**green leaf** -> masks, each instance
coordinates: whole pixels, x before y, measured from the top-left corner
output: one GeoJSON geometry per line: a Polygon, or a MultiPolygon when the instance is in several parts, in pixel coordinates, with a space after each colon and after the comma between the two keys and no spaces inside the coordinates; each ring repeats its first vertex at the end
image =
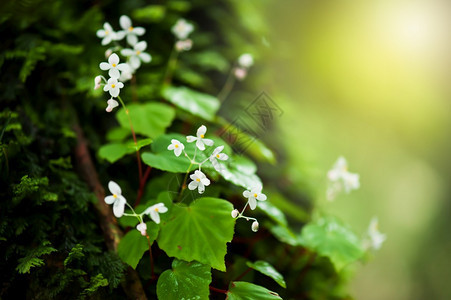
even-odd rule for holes
{"type": "Polygon", "coordinates": [[[235,156],[231,158],[228,164],[221,163],[222,167],[219,172],[224,179],[238,186],[240,186],[246,189],[250,189],[257,186],[262,186],[262,183],[259,177],[255,174],[256,170],[256,165],[250,160],[242,156],[235,156]]]}
{"type": "Polygon", "coordinates": [[[225,73],[229,69],[230,65],[227,59],[219,53],[211,50],[200,52],[191,52],[186,56],[188,61],[193,64],[200,66],[204,70],[216,70],[225,73]]]}
{"type": "Polygon", "coordinates": [[[284,279],[283,277],[272,265],[265,261],[257,261],[253,263],[251,262],[247,262],[247,266],[260,272],[270,277],[275,280],[278,284],[284,288],[286,288],[286,284],[284,279]]]}
{"type": "Polygon", "coordinates": [[[132,148],[127,146],[121,143],[109,143],[111,144],[107,144],[100,147],[98,153],[99,157],[100,157],[107,160],[108,162],[113,163],[115,162],[124,156],[132,153],[136,151],[132,148]]]}
{"type": "MultiPolygon", "coordinates": [[[[170,126],[175,116],[175,109],[163,103],[152,103],[140,104],[134,103],[127,106],[134,129],[135,133],[144,135],[151,138],[155,138],[164,133],[166,128],[170,126]]],[[[128,117],[122,107],[117,113],[116,117],[121,126],[124,128],[130,129],[130,125],[128,117]]]]}
{"type": "MultiPolygon", "coordinates": [[[[136,267],[143,255],[149,248],[148,242],[146,237],[142,236],[140,232],[134,228],[133,228],[123,237],[118,245],[117,251],[118,255],[125,263],[129,264],[132,268],[136,268],[136,267]]],[[[149,236],[151,244],[156,238],[159,230],[159,226],[153,222],[146,222],[147,228],[147,233],[149,236]]]]}
{"type": "Polygon", "coordinates": [[[259,210],[266,214],[268,216],[273,220],[278,223],[285,226],[289,226],[288,225],[285,214],[270,201],[260,201],[257,206],[259,210]]]}
{"type": "Polygon", "coordinates": [[[127,147],[133,149],[135,152],[140,150],[141,148],[151,144],[152,143],[152,139],[148,138],[149,139],[145,139],[137,141],[136,145],[135,145],[134,141],[130,141],[127,145],[127,147]]]}
{"type": "Polygon", "coordinates": [[[284,243],[286,243],[292,246],[296,246],[300,245],[299,237],[294,234],[288,226],[282,225],[275,225],[269,224],[265,226],[265,227],[269,229],[272,234],[280,241],[284,243]]]}
{"type": "Polygon", "coordinates": [[[166,11],[166,7],[162,5],[148,5],[148,6],[134,10],[132,14],[133,18],[134,19],[139,22],[146,22],[150,23],[155,22],[159,22],[165,17],[166,11]]]}
{"type": "Polygon", "coordinates": [[[230,213],[233,209],[233,205],[229,202],[221,199],[204,197],[197,200],[189,206],[174,205],[172,214],[170,220],[160,223],[161,231],[157,240],[159,247],[165,251],[168,256],[188,261],[196,260],[202,263],[207,264],[214,268],[222,271],[226,270],[224,261],[224,257],[227,251],[227,243],[233,239],[235,219],[230,216],[230,213]]]}
{"type": "Polygon", "coordinates": [[[174,259],[172,266],[172,270],[165,270],[160,276],[157,283],[157,295],[159,299],[175,300],[184,299],[208,299],[209,295],[209,285],[211,281],[211,270],[210,266],[201,264],[201,263],[194,261],[189,263],[180,260],[174,259]]]}
{"type": "Polygon", "coordinates": [[[121,142],[131,134],[131,132],[130,128],[116,127],[112,129],[107,133],[106,138],[108,141],[115,142],[121,142]]]}
{"type": "Polygon", "coordinates": [[[210,95],[198,92],[185,87],[177,87],[169,86],[163,90],[163,97],[180,108],[204,119],[209,121],[213,121],[218,110],[220,106],[220,102],[217,98],[210,95]]]}
{"type": "Polygon", "coordinates": [[[353,232],[336,218],[328,217],[326,218],[321,218],[315,222],[307,224],[303,229],[301,235],[301,243],[306,247],[316,251],[319,255],[328,257],[335,266],[338,271],[345,266],[359,259],[363,256],[364,252],[361,246],[361,242],[353,232]]]}
{"type": "Polygon", "coordinates": [[[267,300],[282,299],[278,294],[267,289],[261,286],[256,285],[251,283],[245,282],[235,281],[237,282],[231,282],[229,289],[227,293],[227,300],[267,300]]]}

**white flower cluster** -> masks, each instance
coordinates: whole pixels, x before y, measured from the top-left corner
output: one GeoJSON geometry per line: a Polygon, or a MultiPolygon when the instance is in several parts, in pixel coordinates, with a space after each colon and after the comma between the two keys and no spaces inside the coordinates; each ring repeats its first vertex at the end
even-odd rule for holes
{"type": "Polygon", "coordinates": [[[347,162],[344,157],[339,157],[332,169],[328,171],[327,175],[328,179],[327,198],[329,201],[333,201],[339,192],[343,190],[347,193],[360,187],[359,174],[349,172],[347,162]]]}
{"type": "Polygon", "coordinates": [[[247,53],[241,55],[238,59],[238,66],[234,68],[233,72],[234,72],[235,77],[239,80],[243,80],[247,75],[248,69],[252,66],[254,62],[253,57],[251,54],[247,53]]]}
{"type": "Polygon", "coordinates": [[[194,26],[190,23],[189,23],[184,19],[179,19],[176,23],[172,28],[172,33],[176,36],[177,40],[175,45],[175,49],[179,52],[185,51],[189,51],[192,47],[192,40],[188,38],[189,34],[194,30],[194,26]]]}
{"type": "Polygon", "coordinates": [[[386,239],[386,235],[380,232],[379,231],[379,225],[377,217],[373,217],[373,218],[370,223],[366,236],[363,242],[363,248],[367,250],[371,250],[375,251],[380,249],[383,243],[386,239]]]}
{"type": "Polygon", "coordinates": [[[241,213],[236,209],[235,209],[231,212],[231,216],[234,218],[243,218],[247,220],[247,221],[252,220],[254,221],[251,226],[252,231],[257,232],[259,227],[259,223],[258,223],[257,219],[251,217],[245,216],[243,214],[248,204],[252,211],[253,210],[257,207],[257,200],[260,201],[264,201],[268,200],[266,195],[262,193],[262,186],[257,186],[243,192],[243,196],[248,199],[248,200],[241,213]]]}
{"type": "Polygon", "coordinates": [[[131,48],[123,48],[118,45],[105,51],[108,62],[104,62],[100,63],[100,69],[108,72],[109,78],[107,81],[105,77],[100,75],[94,78],[95,85],[94,89],[97,89],[104,85],[103,91],[108,92],[111,97],[107,102],[108,105],[105,111],[110,112],[120,104],[114,98],[119,97],[120,90],[124,87],[123,82],[130,80],[137,69],[141,66],[141,62],[147,63],[151,61],[151,55],[145,52],[148,44],[144,41],[138,41],[138,36],[142,36],[145,32],[144,27],[133,27],[131,20],[128,16],[122,15],[119,20],[122,30],[116,32],[109,23],[104,23],[104,29],[97,30],[97,36],[102,39],[101,45],[107,45],[112,42],[116,42],[125,38],[131,48]],[[119,63],[121,58],[112,50],[116,51],[120,50],[120,54],[127,58],[126,63],[119,63]]]}
{"type": "Polygon", "coordinates": [[[113,212],[116,217],[119,218],[123,216],[130,216],[138,218],[140,223],[136,227],[138,231],[140,231],[143,236],[146,236],[147,225],[144,223],[143,219],[146,214],[157,224],[161,223],[159,213],[166,213],[169,209],[162,203],[158,203],[149,207],[140,214],[136,214],[134,210],[128,203],[124,196],[122,196],[122,191],[119,185],[113,181],[108,182],[108,187],[112,195],[104,197],[105,202],[110,205],[113,204],[113,212]],[[125,214],[125,204],[132,210],[132,214],[125,214]]]}
{"type": "Polygon", "coordinates": [[[201,162],[196,162],[196,157],[197,149],[203,151],[207,148],[204,146],[213,146],[214,142],[213,140],[205,138],[207,128],[204,124],[197,129],[196,136],[191,135],[186,137],[188,143],[196,142],[196,150],[193,158],[190,158],[188,154],[186,153],[184,144],[179,141],[175,139],[171,139],[171,143],[166,149],[173,151],[178,158],[183,151],[185,156],[189,159],[191,164],[200,166],[198,167],[200,168],[190,175],[191,181],[188,186],[188,189],[193,190],[197,189],[200,194],[201,194],[205,191],[205,187],[210,185],[210,180],[206,176],[201,170],[202,165],[208,161],[210,161],[214,168],[219,172],[221,172],[222,168],[221,164],[217,161],[224,161],[228,159],[228,155],[222,152],[224,148],[224,145],[217,147],[208,158],[201,162]]]}

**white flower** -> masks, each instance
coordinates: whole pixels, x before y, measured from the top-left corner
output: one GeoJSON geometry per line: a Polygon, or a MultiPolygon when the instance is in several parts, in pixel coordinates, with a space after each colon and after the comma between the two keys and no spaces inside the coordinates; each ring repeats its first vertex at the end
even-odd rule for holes
{"type": "Polygon", "coordinates": [[[96,76],[94,80],[95,86],[94,88],[95,90],[100,88],[100,84],[102,79],[102,76],[98,75],[100,76],[96,76]]]}
{"type": "Polygon", "coordinates": [[[187,38],[190,33],[194,30],[194,28],[192,24],[187,22],[185,19],[179,19],[176,23],[172,28],[172,31],[175,36],[180,40],[183,40],[187,38]]]}
{"type": "Polygon", "coordinates": [[[190,178],[193,180],[189,183],[188,188],[191,190],[198,188],[198,191],[201,195],[205,190],[205,186],[211,185],[210,184],[210,180],[207,178],[206,177],[204,173],[198,170],[196,170],[194,174],[190,175],[190,178]]]}
{"type": "Polygon", "coordinates": [[[264,201],[268,198],[267,197],[265,194],[261,193],[262,187],[260,186],[258,186],[251,189],[252,190],[247,190],[243,192],[243,196],[247,198],[248,198],[249,205],[252,211],[253,210],[255,209],[257,205],[257,201],[255,200],[264,201]]]}
{"type": "Polygon", "coordinates": [[[207,130],[206,126],[203,125],[198,128],[197,133],[196,132],[197,137],[191,136],[187,136],[187,142],[190,143],[196,141],[196,145],[201,151],[205,150],[205,145],[210,146],[214,145],[214,141],[210,139],[205,139],[204,137],[207,130]]]}
{"type": "Polygon", "coordinates": [[[224,145],[221,145],[215,149],[209,158],[209,159],[216,171],[220,172],[221,170],[221,166],[217,160],[220,159],[218,160],[224,161],[228,159],[228,155],[224,153],[221,153],[224,148],[224,145]]]}
{"type": "Polygon", "coordinates": [[[343,184],[345,192],[348,193],[352,190],[358,189],[360,186],[359,178],[359,174],[347,172],[343,174],[343,184]]]}
{"type": "Polygon", "coordinates": [[[193,42],[192,41],[191,39],[186,39],[184,40],[178,40],[175,45],[175,47],[178,52],[185,51],[189,51],[192,47],[193,42]]]}
{"type": "Polygon", "coordinates": [[[242,54],[238,59],[238,63],[241,67],[248,68],[252,66],[254,62],[253,57],[251,54],[247,53],[246,54],[242,54]]]}
{"type": "Polygon", "coordinates": [[[252,224],[251,227],[252,231],[257,232],[259,228],[259,224],[258,221],[255,220],[252,224]]]}
{"type": "Polygon", "coordinates": [[[328,171],[327,176],[329,181],[328,186],[326,193],[327,199],[330,201],[334,200],[337,194],[343,190],[347,193],[360,187],[359,174],[349,172],[347,162],[344,157],[339,157],[335,163],[331,170],[328,171]]]}
{"type": "Polygon", "coordinates": [[[107,112],[111,112],[113,109],[114,108],[118,106],[120,104],[117,101],[112,98],[107,101],[107,103],[108,105],[106,109],[107,112]]]}
{"type": "Polygon", "coordinates": [[[386,239],[386,235],[379,232],[378,225],[378,221],[377,217],[373,217],[373,218],[370,223],[367,234],[368,238],[365,242],[364,248],[368,249],[379,250],[386,239]]]}
{"type": "Polygon", "coordinates": [[[237,218],[238,214],[239,216],[239,211],[237,209],[233,209],[235,210],[232,210],[231,214],[232,218],[237,218]]]}
{"type": "Polygon", "coordinates": [[[117,78],[110,78],[107,83],[104,87],[104,92],[109,91],[109,92],[112,97],[116,97],[119,95],[120,89],[124,87],[123,83],[118,81],[117,78]]]}
{"type": "Polygon", "coordinates": [[[140,231],[142,236],[146,236],[147,234],[146,229],[147,231],[147,225],[145,223],[141,223],[137,225],[136,228],[139,232],[140,231]]]}
{"type": "Polygon", "coordinates": [[[243,80],[247,75],[247,70],[245,68],[241,67],[237,67],[236,69],[235,67],[234,73],[235,77],[239,80],[243,80]]]}
{"type": "Polygon", "coordinates": [[[113,51],[113,50],[109,48],[109,50],[108,48],[105,52],[105,58],[107,59],[112,55],[113,51]]]}
{"type": "Polygon", "coordinates": [[[109,70],[109,76],[113,78],[119,78],[120,76],[120,72],[118,71],[124,71],[128,68],[127,64],[123,63],[119,64],[120,59],[119,58],[117,54],[114,53],[110,55],[108,59],[108,63],[104,62],[100,63],[100,69],[103,70],[109,70]]]}
{"type": "Polygon", "coordinates": [[[336,181],[342,178],[343,174],[347,172],[348,168],[346,159],[344,157],[340,156],[335,163],[331,170],[328,171],[327,175],[329,180],[334,181],[336,181]]]}
{"type": "Polygon", "coordinates": [[[123,216],[125,207],[126,200],[121,194],[121,190],[120,186],[116,183],[112,181],[108,182],[108,187],[112,195],[105,197],[104,201],[108,204],[113,204],[113,212],[116,217],[119,218],[123,216]]]}
{"type": "Polygon", "coordinates": [[[142,27],[133,27],[132,24],[131,20],[128,16],[122,15],[120,18],[119,22],[122,29],[123,29],[123,33],[126,37],[128,43],[133,46],[134,45],[138,42],[138,40],[137,36],[141,36],[145,33],[145,29],[142,27]]]}
{"type": "Polygon", "coordinates": [[[100,38],[102,38],[102,42],[101,43],[102,45],[106,45],[110,43],[111,41],[116,40],[122,39],[123,37],[122,33],[116,32],[114,32],[112,26],[107,22],[103,24],[104,28],[105,29],[101,29],[97,30],[96,35],[100,38]]]}
{"type": "Polygon", "coordinates": [[[142,61],[147,63],[151,61],[151,55],[143,51],[146,50],[147,46],[147,42],[143,41],[142,41],[138,43],[136,43],[133,47],[133,49],[126,48],[122,50],[121,49],[121,54],[127,57],[129,57],[130,63],[130,64],[134,70],[140,67],[142,61]]]}
{"type": "Polygon", "coordinates": [[[167,148],[169,150],[174,150],[174,154],[178,157],[184,149],[185,147],[181,142],[175,139],[173,139],[172,138],[171,143],[167,148]]]}
{"type": "Polygon", "coordinates": [[[157,224],[161,223],[160,222],[160,218],[159,214],[161,213],[165,213],[169,210],[167,209],[169,208],[165,207],[164,203],[158,203],[152,206],[151,206],[144,211],[143,214],[148,214],[153,221],[157,224]]]}
{"type": "Polygon", "coordinates": [[[121,82],[125,82],[131,79],[132,78],[135,71],[133,67],[130,64],[126,63],[124,64],[127,66],[125,66],[123,71],[121,71],[121,75],[118,80],[121,82]]]}

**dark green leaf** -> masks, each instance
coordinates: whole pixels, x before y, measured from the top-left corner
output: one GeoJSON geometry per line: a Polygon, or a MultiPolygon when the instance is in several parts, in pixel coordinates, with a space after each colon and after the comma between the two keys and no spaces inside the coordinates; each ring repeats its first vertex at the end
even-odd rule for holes
{"type": "Polygon", "coordinates": [[[210,266],[201,264],[201,263],[194,261],[189,263],[181,260],[174,259],[172,266],[172,270],[167,270],[160,275],[157,284],[157,295],[159,299],[171,300],[188,299],[208,299],[209,295],[209,285],[211,281],[211,270],[210,266]]]}
{"type": "Polygon", "coordinates": [[[286,288],[286,284],[284,279],[283,277],[272,265],[265,261],[257,261],[253,263],[251,262],[247,262],[247,266],[264,274],[270,277],[276,281],[279,285],[285,288],[286,288]]]}
{"type": "Polygon", "coordinates": [[[230,213],[233,208],[232,204],[225,200],[214,198],[200,198],[188,206],[174,205],[171,217],[168,221],[161,223],[161,231],[157,240],[159,247],[165,251],[168,256],[175,257],[188,261],[196,260],[221,271],[225,271],[224,257],[227,251],[226,243],[231,241],[233,237],[235,220],[231,217],[230,213]]]}
{"type": "Polygon", "coordinates": [[[256,285],[251,283],[245,282],[235,281],[237,282],[231,282],[229,289],[227,293],[227,300],[267,300],[282,299],[278,294],[267,289],[261,286],[256,285]]]}

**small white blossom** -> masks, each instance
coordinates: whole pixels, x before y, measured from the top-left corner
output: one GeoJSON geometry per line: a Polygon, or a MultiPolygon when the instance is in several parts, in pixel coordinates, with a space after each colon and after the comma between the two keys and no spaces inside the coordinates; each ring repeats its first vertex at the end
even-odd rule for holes
{"type": "Polygon", "coordinates": [[[337,194],[343,190],[347,193],[360,187],[360,183],[359,181],[360,177],[359,174],[348,172],[348,165],[346,159],[343,157],[339,157],[335,163],[331,170],[328,171],[327,176],[329,181],[328,186],[326,193],[327,199],[330,201],[334,200],[337,194]]]}
{"type": "Polygon", "coordinates": [[[189,183],[188,187],[190,190],[194,190],[197,188],[199,193],[202,194],[205,190],[205,186],[211,185],[210,184],[210,180],[207,178],[206,177],[204,173],[198,170],[196,170],[194,174],[190,175],[190,178],[193,180],[189,183]]]}
{"type": "Polygon", "coordinates": [[[116,183],[112,181],[108,182],[108,187],[112,195],[105,197],[104,201],[109,205],[113,204],[113,211],[114,215],[118,218],[122,217],[124,213],[126,200],[121,194],[121,190],[120,186],[116,183]]]}
{"type": "Polygon", "coordinates": [[[120,89],[124,87],[123,83],[118,81],[117,78],[110,78],[107,83],[104,87],[104,92],[109,91],[109,92],[112,97],[116,97],[119,95],[120,89]]]}
{"type": "Polygon", "coordinates": [[[175,139],[173,139],[172,138],[171,143],[167,148],[169,150],[174,150],[174,154],[178,157],[181,154],[185,147],[181,142],[175,139]]]}
{"type": "Polygon", "coordinates": [[[137,36],[141,36],[145,33],[145,29],[142,27],[134,27],[133,28],[131,19],[127,16],[123,15],[120,18],[119,22],[122,29],[123,29],[123,33],[126,37],[128,43],[133,46],[138,42],[138,40],[137,36]]]}
{"type": "Polygon", "coordinates": [[[228,155],[224,153],[221,153],[224,148],[224,145],[221,145],[215,149],[209,158],[209,159],[216,171],[220,172],[221,170],[221,166],[218,161],[219,160],[224,161],[228,159],[228,155]]]}
{"type": "Polygon", "coordinates": [[[237,218],[238,214],[239,216],[239,211],[237,209],[233,209],[235,210],[232,210],[231,214],[232,218],[237,218]]]}
{"type": "Polygon", "coordinates": [[[119,106],[119,103],[115,100],[112,98],[107,101],[107,103],[108,105],[106,109],[107,112],[111,112],[115,107],[119,106]]]}
{"type": "Polygon", "coordinates": [[[107,59],[112,55],[113,51],[113,50],[109,48],[109,50],[108,48],[105,52],[105,58],[107,59]]]}
{"type": "Polygon", "coordinates": [[[378,225],[378,221],[377,217],[373,217],[373,218],[370,223],[367,234],[368,236],[367,240],[364,242],[364,246],[366,249],[379,250],[386,239],[386,235],[379,232],[378,225]]]}
{"type": "Polygon", "coordinates": [[[248,68],[252,66],[254,62],[253,57],[251,54],[247,53],[246,54],[242,54],[238,59],[238,63],[241,67],[248,68]]]}
{"type": "Polygon", "coordinates": [[[247,75],[247,71],[246,69],[241,67],[238,67],[234,69],[234,73],[235,77],[239,80],[244,80],[247,75]]]}
{"type": "Polygon", "coordinates": [[[258,221],[254,221],[251,226],[252,231],[257,232],[259,228],[259,225],[258,221]]]}
{"type": "Polygon", "coordinates": [[[211,146],[215,143],[214,142],[213,140],[204,138],[206,133],[207,129],[205,125],[203,125],[199,127],[196,134],[197,135],[196,137],[189,135],[191,136],[187,136],[187,142],[190,143],[196,141],[196,145],[201,151],[205,150],[205,145],[210,146],[211,146]]]}
{"type": "Polygon", "coordinates": [[[175,36],[180,40],[185,40],[194,29],[193,25],[190,23],[189,23],[184,19],[179,19],[176,23],[172,28],[172,31],[175,36]]]}
{"type": "Polygon", "coordinates": [[[111,41],[115,40],[119,40],[123,38],[123,34],[119,32],[114,32],[113,27],[112,29],[111,25],[107,22],[103,24],[104,29],[101,29],[97,30],[96,35],[100,38],[102,38],[102,42],[101,43],[102,45],[106,45],[110,43],[111,41]]]}
{"type": "Polygon", "coordinates": [[[149,53],[143,52],[146,50],[147,46],[147,42],[143,41],[136,43],[133,47],[133,49],[126,48],[122,50],[121,49],[121,54],[127,57],[129,57],[131,67],[134,69],[138,69],[141,65],[141,61],[147,63],[151,61],[151,57],[149,53]]]}
{"type": "Polygon", "coordinates": [[[96,76],[94,80],[95,86],[94,88],[95,90],[100,88],[101,85],[100,84],[102,80],[102,76],[98,75],[100,76],[96,76]]]}
{"type": "Polygon", "coordinates": [[[176,50],[179,52],[185,51],[189,51],[192,47],[193,42],[192,41],[191,39],[186,39],[184,40],[178,40],[175,45],[176,50]]]}
{"type": "Polygon", "coordinates": [[[139,232],[140,231],[142,236],[146,236],[147,234],[146,229],[147,231],[147,225],[145,223],[141,223],[137,225],[136,228],[139,232]]]}
{"type": "Polygon", "coordinates": [[[247,198],[250,206],[251,210],[254,210],[255,209],[257,205],[257,201],[255,200],[264,201],[268,198],[267,197],[265,194],[261,193],[262,188],[260,185],[249,190],[247,190],[243,192],[243,196],[247,198]]]}
{"type": "Polygon", "coordinates": [[[159,214],[161,213],[165,213],[169,210],[167,209],[169,208],[165,207],[164,203],[158,203],[152,206],[151,206],[144,211],[143,214],[148,214],[153,221],[157,224],[161,223],[160,222],[160,218],[159,214]]]}
{"type": "Polygon", "coordinates": [[[120,59],[119,58],[117,54],[114,53],[110,55],[108,59],[108,63],[104,62],[100,63],[100,69],[103,70],[109,70],[109,76],[113,78],[119,78],[120,76],[120,72],[118,71],[124,71],[128,68],[127,64],[123,63],[119,64],[120,59]]]}

